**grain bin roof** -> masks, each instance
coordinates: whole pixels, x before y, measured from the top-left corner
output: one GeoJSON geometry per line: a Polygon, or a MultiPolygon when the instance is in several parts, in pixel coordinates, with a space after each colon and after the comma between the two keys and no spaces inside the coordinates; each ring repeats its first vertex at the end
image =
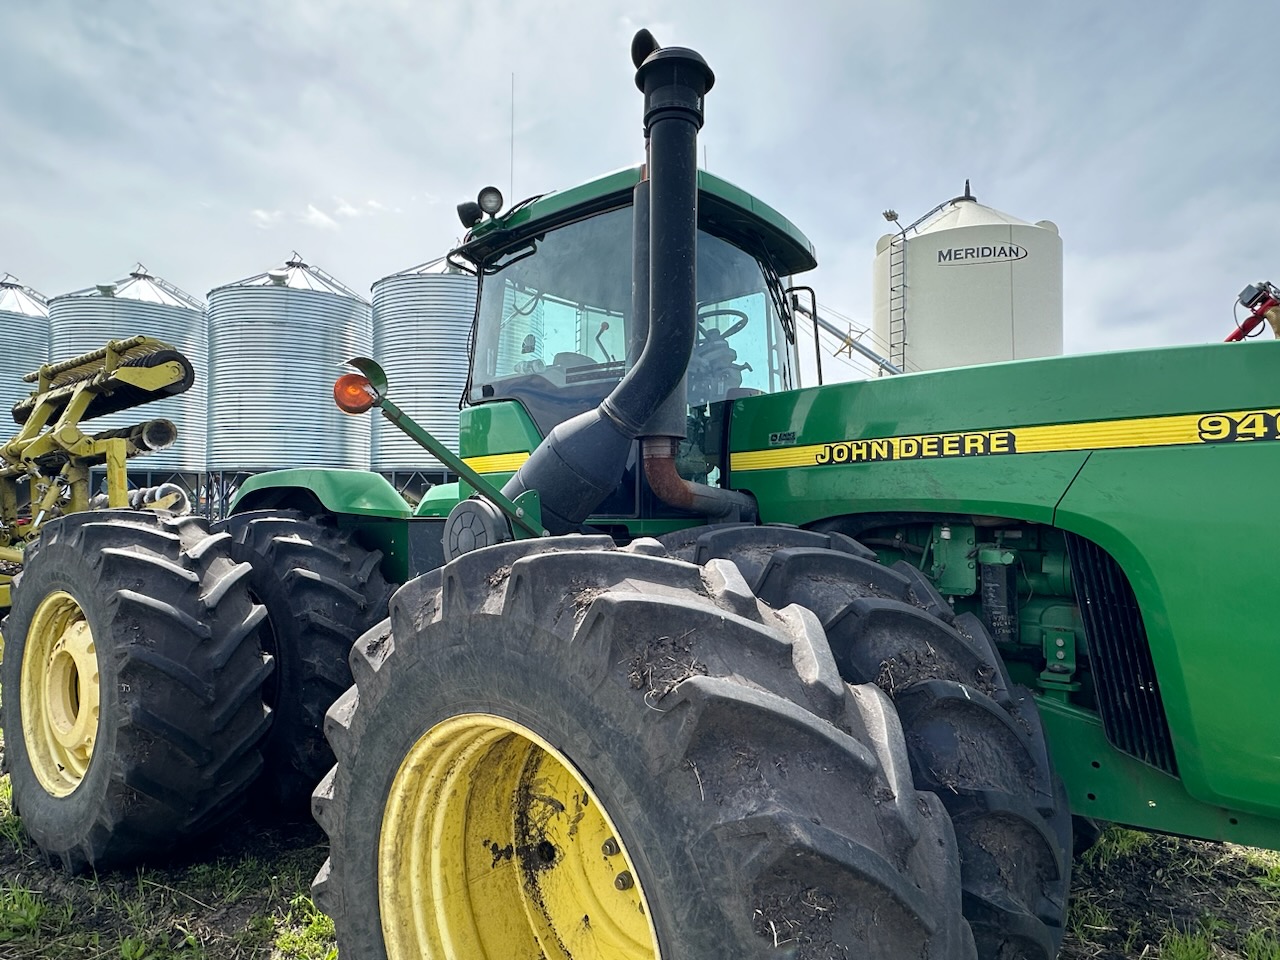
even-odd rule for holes
{"type": "Polygon", "coordinates": [[[203,303],[197,298],[161,278],[151,275],[143,264],[137,263],[127,275],[110,283],[103,283],[62,295],[66,297],[97,297],[139,301],[199,311],[203,310],[203,303]]]}
{"type": "Polygon", "coordinates": [[[389,277],[416,275],[469,275],[467,272],[450,263],[447,257],[440,257],[424,263],[395,272],[389,277]]]}
{"type": "Polygon", "coordinates": [[[306,263],[298,252],[294,251],[281,267],[273,268],[261,273],[213,289],[218,290],[228,287],[275,286],[324,292],[364,301],[365,298],[317,266],[306,263]]]}
{"type": "Polygon", "coordinates": [[[0,311],[34,317],[48,317],[47,298],[31,288],[23,286],[15,277],[7,273],[0,280],[0,311]]]}

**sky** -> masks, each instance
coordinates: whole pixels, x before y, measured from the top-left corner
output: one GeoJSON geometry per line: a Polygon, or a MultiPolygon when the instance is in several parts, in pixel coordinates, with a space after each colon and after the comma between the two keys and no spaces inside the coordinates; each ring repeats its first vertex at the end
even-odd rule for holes
{"type": "Polygon", "coordinates": [[[830,318],[864,327],[871,316],[871,266],[886,207],[908,222],[971,185],[982,202],[1027,221],[1053,220],[1064,239],[1064,346],[1074,352],[1220,340],[1231,328],[1234,297],[1248,282],[1279,279],[1280,141],[1274,58],[1280,3],[1089,0],[1038,3],[958,0],[682,0],[484,1],[267,0],[178,3],[171,0],[2,0],[0,16],[0,268],[50,296],[120,277],[136,262],[194,294],[276,266],[294,250],[361,292],[382,276],[442,255],[462,236],[454,205],[492,183],[511,201],[573,185],[642,158],[641,100],[628,54],[632,35],[647,26],[662,44],[694,47],[716,72],[699,149],[708,168],[779,209],[811,237],[821,266],[808,276],[830,318]]]}

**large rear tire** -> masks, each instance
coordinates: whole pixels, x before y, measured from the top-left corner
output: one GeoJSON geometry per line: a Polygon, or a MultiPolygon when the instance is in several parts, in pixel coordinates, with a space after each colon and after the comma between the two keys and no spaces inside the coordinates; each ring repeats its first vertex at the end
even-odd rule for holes
{"type": "Polygon", "coordinates": [[[272,665],[259,649],[257,629],[265,611],[250,600],[245,580],[250,568],[229,559],[226,535],[211,535],[204,521],[193,517],[166,518],[135,511],[82,513],[49,523],[27,552],[4,629],[6,648],[1,673],[6,754],[15,801],[28,832],[46,856],[73,872],[89,867],[101,869],[171,854],[177,845],[211,829],[237,810],[262,763],[258,745],[269,723],[260,692],[272,665]]]}
{"type": "Polygon", "coordinates": [[[818,620],[799,606],[775,611],[756,600],[733,565],[719,560],[700,567],[670,559],[655,540],[616,550],[608,537],[506,543],[466,555],[402,588],[392,597],[389,620],[358,641],[351,660],[356,683],[330,710],[325,727],[339,762],[315,791],[312,809],[330,838],[330,856],[312,886],[317,905],[335,919],[340,952],[364,960],[439,957],[652,960],[659,957],[973,958],[973,938],[961,914],[958,854],[949,819],[936,796],[915,791],[893,704],[875,685],[847,686],[839,677],[818,620]]]}
{"type": "Polygon", "coordinates": [[[952,817],[961,853],[965,914],[972,926],[980,957],[996,960],[1050,960],[1057,955],[1063,938],[1072,860],[1071,816],[1061,784],[1054,773],[1039,716],[1028,690],[1013,685],[983,623],[969,614],[956,615],[920,570],[902,562],[890,568],[878,563],[875,553],[848,537],[787,527],[723,526],[686,530],[662,538],[674,554],[701,564],[717,558],[732,560],[761,598],[776,607],[794,603],[812,610],[824,625],[842,677],[850,683],[877,683],[896,703],[905,731],[915,786],[938,796],[952,817]]]}
{"type": "Polygon", "coordinates": [[[263,690],[274,721],[263,744],[264,766],[254,796],[266,810],[288,814],[306,811],[312,789],[335,761],[323,735],[324,712],[352,683],[348,659],[353,642],[385,616],[391,589],[379,568],[383,553],[360,547],[351,532],[293,511],[264,511],[236,515],[215,526],[231,535],[231,558],[253,567],[247,582],[254,598],[266,607],[267,617],[263,627],[264,645],[275,659],[276,671],[263,690]]]}

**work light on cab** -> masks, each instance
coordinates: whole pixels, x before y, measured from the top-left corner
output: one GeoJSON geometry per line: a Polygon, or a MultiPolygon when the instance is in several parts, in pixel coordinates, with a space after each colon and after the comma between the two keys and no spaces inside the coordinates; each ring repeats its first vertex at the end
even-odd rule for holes
{"type": "Polygon", "coordinates": [[[483,212],[493,218],[502,208],[504,199],[498,188],[493,186],[487,186],[479,192],[477,199],[478,204],[483,212]]]}
{"type": "Polygon", "coordinates": [[[378,397],[368,378],[361,374],[349,373],[341,376],[334,383],[333,392],[336,405],[345,413],[355,415],[364,413],[371,409],[378,397]]]}

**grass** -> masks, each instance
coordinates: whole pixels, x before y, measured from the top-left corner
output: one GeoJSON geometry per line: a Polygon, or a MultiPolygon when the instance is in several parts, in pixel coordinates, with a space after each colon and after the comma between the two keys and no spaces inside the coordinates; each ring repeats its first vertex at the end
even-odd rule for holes
{"type": "Polygon", "coordinates": [[[1274,932],[1259,930],[1254,930],[1247,935],[1242,946],[1242,957],[1246,960],[1280,960],[1280,941],[1274,932]]]}
{"type": "MultiPolygon", "coordinates": [[[[241,837],[227,841],[239,849],[207,863],[108,874],[97,877],[69,878],[31,857],[17,863],[21,879],[0,884],[0,960],[69,960],[75,958],[106,958],[124,960],[212,960],[219,957],[251,960],[332,960],[336,955],[332,922],[312,906],[307,890],[314,862],[322,854],[310,829],[293,843],[264,842],[261,837],[241,837]],[[266,845],[274,849],[264,857],[253,851],[266,845]]],[[[0,856],[0,871],[12,873],[13,847],[0,856]]]]}
{"type": "Polygon", "coordinates": [[[41,896],[12,882],[0,886],[0,942],[29,941],[38,938],[46,910],[46,904],[41,896]]]}
{"type": "Polygon", "coordinates": [[[1103,866],[1120,858],[1125,858],[1135,855],[1150,846],[1154,839],[1151,835],[1139,831],[1117,826],[1112,826],[1105,830],[1096,843],[1085,854],[1083,858],[1085,862],[1097,866],[1103,866]]]}
{"type": "Polygon", "coordinates": [[[335,934],[333,922],[329,917],[317,910],[308,895],[299,894],[290,901],[290,910],[284,918],[285,929],[279,933],[275,940],[275,946],[282,956],[306,958],[310,960],[336,960],[337,951],[333,944],[335,934]]]}
{"type": "MultiPolygon", "coordinates": [[[[316,909],[309,896],[309,883],[325,854],[320,831],[308,824],[269,830],[243,822],[192,862],[71,879],[45,864],[14,813],[8,776],[0,776],[0,960],[337,960],[333,921],[316,909]]],[[[1071,909],[1062,960],[1280,960],[1280,853],[1150,835],[1112,826],[1075,866],[1071,909]]]]}
{"type": "Polygon", "coordinates": [[[1076,863],[1067,935],[1061,956],[1066,960],[1141,958],[1148,960],[1280,960],[1280,853],[1148,834],[1113,826],[1105,831],[1097,844],[1076,863]]]}
{"type": "Polygon", "coordinates": [[[1252,929],[1238,943],[1234,951],[1229,945],[1233,926],[1218,917],[1208,915],[1202,919],[1199,930],[1180,932],[1170,932],[1161,939],[1159,950],[1159,960],[1216,960],[1221,957],[1238,957],[1244,960],[1280,960],[1280,941],[1273,930],[1252,929]]]}
{"type": "MultiPolygon", "coordinates": [[[[25,834],[13,807],[9,776],[0,776],[0,960],[334,960],[337,955],[331,920],[313,907],[308,887],[325,854],[319,829],[309,823],[268,830],[248,822],[239,822],[196,861],[85,877],[68,877],[46,863],[25,834]]],[[[0,757],[5,741],[0,729],[0,757]]]]}
{"type": "MultiPolygon", "coordinates": [[[[25,838],[21,825],[20,819],[14,814],[12,800],[12,788],[9,777],[0,777],[0,843],[6,843],[15,848],[21,849],[25,838]]],[[[0,732],[0,753],[3,753],[3,738],[0,732]]]]}
{"type": "Polygon", "coordinates": [[[1159,954],[1162,960],[1214,960],[1215,952],[1212,937],[1205,932],[1194,932],[1192,933],[1170,933],[1161,940],[1159,954]]]}
{"type": "Polygon", "coordinates": [[[1251,867],[1258,871],[1255,881],[1260,886],[1267,890],[1280,893],[1280,853],[1270,851],[1242,848],[1242,856],[1251,867]]]}
{"type": "Polygon", "coordinates": [[[1068,929],[1072,936],[1082,941],[1095,937],[1100,933],[1113,930],[1114,926],[1110,913],[1097,902],[1086,896],[1076,898],[1072,903],[1068,919],[1068,929]]]}

